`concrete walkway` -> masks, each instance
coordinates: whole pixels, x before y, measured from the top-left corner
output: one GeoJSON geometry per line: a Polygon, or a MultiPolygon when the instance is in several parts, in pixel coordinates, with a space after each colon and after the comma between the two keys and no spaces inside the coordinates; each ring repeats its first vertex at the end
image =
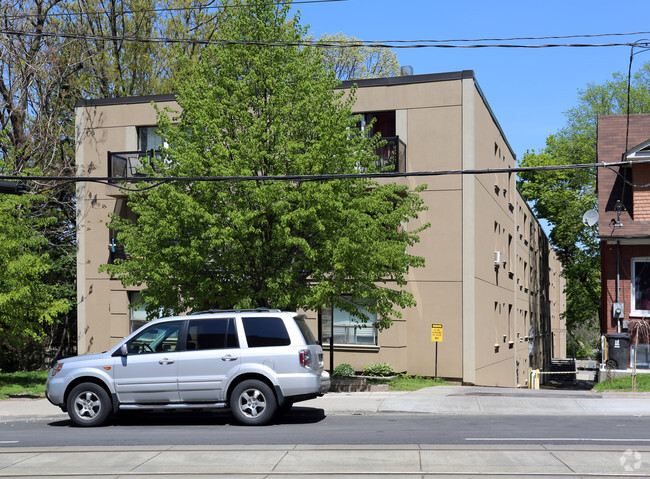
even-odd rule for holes
{"type": "MultiPolygon", "coordinates": [[[[536,390],[505,388],[454,386],[440,386],[411,392],[379,391],[371,392],[328,393],[323,397],[308,401],[297,403],[297,407],[311,407],[325,410],[325,414],[398,414],[402,413],[448,415],[506,415],[601,416],[650,416],[650,393],[597,393],[590,391],[562,390],[536,390]]],[[[5,422],[17,419],[31,419],[67,416],[45,399],[9,399],[0,401],[0,421],[5,422]]]]}
{"type": "Polygon", "coordinates": [[[40,477],[111,478],[196,478],[217,477],[240,478],[324,478],[328,477],[351,478],[421,478],[532,477],[538,478],[577,477],[648,477],[650,473],[650,447],[641,447],[634,450],[618,449],[608,446],[593,446],[585,450],[572,446],[452,445],[416,445],[356,446],[345,445],[229,446],[108,447],[43,449],[0,448],[0,477],[40,477]]]}

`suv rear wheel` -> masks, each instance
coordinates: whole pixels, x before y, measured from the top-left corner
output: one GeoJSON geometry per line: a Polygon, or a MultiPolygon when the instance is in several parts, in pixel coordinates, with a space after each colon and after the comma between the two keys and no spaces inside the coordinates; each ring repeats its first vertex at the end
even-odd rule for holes
{"type": "Polygon", "coordinates": [[[83,383],[76,386],[70,393],[67,399],[67,409],[69,416],[74,423],[79,426],[100,426],[106,422],[111,412],[111,401],[107,392],[99,385],[92,383],[83,383]]]}
{"type": "Polygon", "coordinates": [[[271,388],[263,382],[256,380],[245,380],[234,388],[230,397],[230,404],[232,413],[236,420],[242,424],[247,425],[263,425],[269,423],[275,415],[277,408],[277,402],[271,388]]]}

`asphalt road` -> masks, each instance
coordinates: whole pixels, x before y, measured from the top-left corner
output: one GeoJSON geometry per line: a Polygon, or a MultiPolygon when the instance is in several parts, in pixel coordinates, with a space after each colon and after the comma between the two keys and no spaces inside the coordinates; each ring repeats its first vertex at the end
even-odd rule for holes
{"type": "Polygon", "coordinates": [[[0,423],[0,447],[132,446],[199,445],[275,445],[290,444],[313,445],[336,444],[395,444],[467,445],[504,444],[533,445],[539,444],[582,445],[650,446],[650,417],[629,417],[487,416],[378,415],[325,416],[322,410],[311,408],[296,408],[293,412],[278,419],[274,424],[264,427],[246,427],[233,424],[227,413],[182,413],[177,414],[161,413],[122,415],[110,425],[102,428],[76,428],[67,420],[32,420],[0,423]]]}

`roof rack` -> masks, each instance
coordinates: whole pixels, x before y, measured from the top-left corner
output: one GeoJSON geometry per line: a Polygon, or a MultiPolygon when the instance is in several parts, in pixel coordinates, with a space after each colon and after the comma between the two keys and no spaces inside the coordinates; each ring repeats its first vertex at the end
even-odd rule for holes
{"type": "Polygon", "coordinates": [[[259,307],[252,309],[253,308],[245,309],[214,309],[198,311],[194,311],[187,314],[189,315],[210,314],[215,313],[231,313],[254,312],[273,312],[278,313],[282,311],[279,309],[267,308],[259,307]]]}

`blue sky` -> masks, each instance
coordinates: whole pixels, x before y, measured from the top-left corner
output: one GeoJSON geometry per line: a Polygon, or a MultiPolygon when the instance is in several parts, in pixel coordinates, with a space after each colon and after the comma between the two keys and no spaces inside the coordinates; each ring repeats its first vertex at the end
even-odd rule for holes
{"type": "MultiPolygon", "coordinates": [[[[324,33],[342,33],[364,40],[470,39],[637,32],[650,31],[650,0],[628,0],[624,2],[597,0],[500,1],[468,0],[460,2],[432,0],[348,0],[339,2],[306,4],[298,4],[293,7],[301,12],[301,22],[317,37],[324,33]]],[[[413,66],[415,75],[473,69],[478,82],[518,158],[522,158],[527,149],[542,149],[547,136],[561,128],[565,122],[564,112],[576,104],[578,91],[590,83],[604,83],[615,72],[627,72],[630,52],[629,46],[585,48],[508,49],[500,48],[462,49],[421,48],[417,49],[395,49],[400,64],[413,66]]],[[[566,40],[550,40],[539,43],[624,43],[650,38],[650,33],[644,35],[566,40]]],[[[634,70],[650,59],[650,52],[635,56],[634,70]]]]}

